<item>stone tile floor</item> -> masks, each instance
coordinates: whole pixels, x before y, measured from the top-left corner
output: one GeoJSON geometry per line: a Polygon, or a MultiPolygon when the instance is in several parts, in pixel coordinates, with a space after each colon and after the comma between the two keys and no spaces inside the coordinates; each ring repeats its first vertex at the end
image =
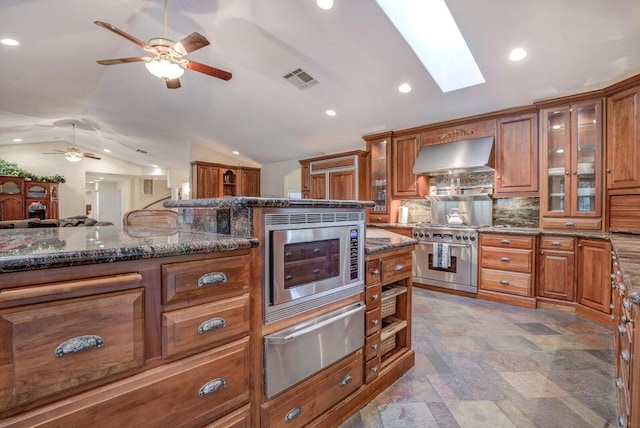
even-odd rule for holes
{"type": "Polygon", "coordinates": [[[545,427],[616,427],[616,399],[614,383],[613,339],[609,328],[566,312],[543,309],[529,309],[415,288],[413,298],[413,327],[412,345],[416,353],[416,362],[413,368],[359,412],[343,424],[340,428],[487,427],[545,427]]]}

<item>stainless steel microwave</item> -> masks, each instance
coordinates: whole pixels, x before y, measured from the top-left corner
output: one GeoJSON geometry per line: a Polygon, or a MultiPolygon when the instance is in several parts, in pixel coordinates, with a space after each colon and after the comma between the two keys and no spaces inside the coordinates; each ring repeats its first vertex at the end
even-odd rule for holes
{"type": "Polygon", "coordinates": [[[270,322],[298,314],[362,292],[364,285],[364,213],[358,211],[341,213],[317,212],[265,214],[265,323],[270,322]]]}

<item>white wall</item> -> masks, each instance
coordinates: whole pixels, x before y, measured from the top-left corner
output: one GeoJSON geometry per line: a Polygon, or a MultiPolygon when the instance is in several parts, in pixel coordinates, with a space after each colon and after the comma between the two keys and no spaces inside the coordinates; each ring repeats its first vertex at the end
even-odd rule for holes
{"type": "Polygon", "coordinates": [[[100,221],[111,222],[117,225],[121,225],[121,215],[117,209],[117,204],[115,203],[117,195],[117,184],[113,182],[102,182],[97,185],[98,191],[98,210],[93,217],[100,221]]]}
{"type": "Polygon", "coordinates": [[[284,193],[285,187],[284,177],[292,171],[300,168],[300,163],[296,160],[290,160],[281,162],[266,164],[261,167],[261,196],[266,197],[287,197],[284,193]]]}

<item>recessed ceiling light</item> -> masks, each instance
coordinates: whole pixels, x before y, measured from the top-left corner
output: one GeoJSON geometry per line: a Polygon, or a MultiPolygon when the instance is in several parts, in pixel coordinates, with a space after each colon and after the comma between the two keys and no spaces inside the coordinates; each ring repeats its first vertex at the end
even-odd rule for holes
{"type": "Polygon", "coordinates": [[[104,177],[98,177],[99,180],[104,180],[104,177]]]}
{"type": "Polygon", "coordinates": [[[17,40],[13,39],[5,38],[4,39],[0,39],[0,43],[1,43],[8,46],[17,46],[20,44],[17,40]]]}
{"type": "Polygon", "coordinates": [[[111,153],[111,150],[106,148],[102,150],[107,153],[111,153]]]}
{"type": "Polygon", "coordinates": [[[328,116],[332,116],[330,117],[336,116],[336,112],[334,110],[328,109],[330,110],[326,110],[326,115],[328,116]]]}
{"type": "Polygon", "coordinates": [[[20,138],[15,138],[14,137],[13,142],[20,142],[23,140],[20,138]]]}
{"type": "Polygon", "coordinates": [[[233,150],[232,153],[236,155],[239,155],[239,151],[233,150]]]}
{"type": "Polygon", "coordinates": [[[407,93],[411,91],[412,88],[411,87],[408,83],[402,83],[398,88],[399,92],[403,93],[407,93]]]}
{"type": "Polygon", "coordinates": [[[331,9],[333,7],[334,3],[334,1],[332,0],[316,0],[317,5],[322,9],[327,10],[331,9]]]}
{"type": "Polygon", "coordinates": [[[527,53],[524,49],[520,48],[515,48],[510,52],[509,57],[510,60],[515,62],[523,60],[527,55],[527,53]]]}
{"type": "Polygon", "coordinates": [[[443,92],[447,92],[483,83],[485,80],[469,48],[444,0],[416,1],[376,0],[377,3],[411,48],[443,92]]]}

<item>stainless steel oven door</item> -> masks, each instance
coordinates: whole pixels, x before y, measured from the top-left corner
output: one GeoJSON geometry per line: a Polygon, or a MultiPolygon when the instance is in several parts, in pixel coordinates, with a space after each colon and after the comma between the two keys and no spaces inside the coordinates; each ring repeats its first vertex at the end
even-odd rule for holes
{"type": "Polygon", "coordinates": [[[358,302],[318,317],[264,337],[264,386],[265,394],[268,398],[282,391],[292,385],[343,358],[360,348],[364,345],[364,318],[365,306],[362,302],[358,302]]]}
{"type": "Polygon", "coordinates": [[[421,242],[414,248],[413,261],[413,281],[420,283],[474,293],[477,292],[476,257],[472,245],[466,244],[449,243],[450,259],[448,266],[439,266],[434,255],[434,244],[431,242],[421,242]]]}
{"type": "Polygon", "coordinates": [[[275,230],[270,232],[270,247],[272,267],[271,272],[271,304],[275,305],[314,295],[342,286],[356,282],[360,279],[359,247],[362,240],[358,226],[334,226],[284,230],[275,230]]]}

